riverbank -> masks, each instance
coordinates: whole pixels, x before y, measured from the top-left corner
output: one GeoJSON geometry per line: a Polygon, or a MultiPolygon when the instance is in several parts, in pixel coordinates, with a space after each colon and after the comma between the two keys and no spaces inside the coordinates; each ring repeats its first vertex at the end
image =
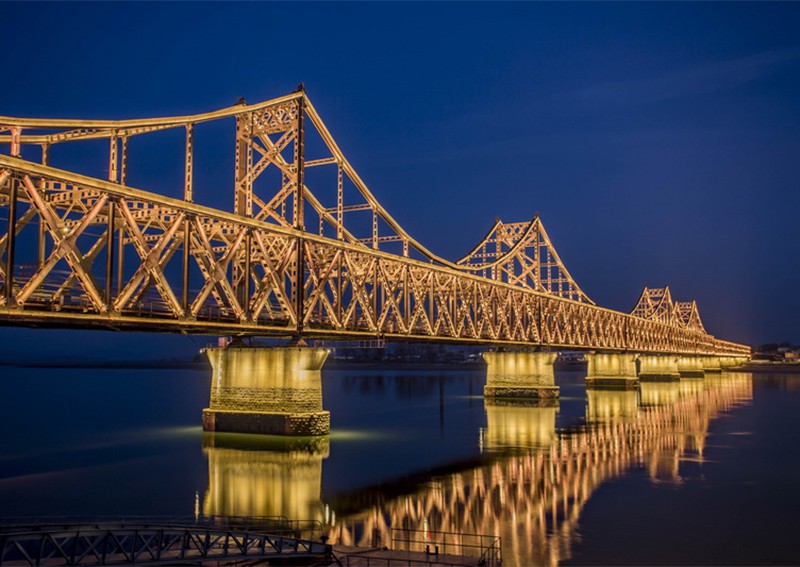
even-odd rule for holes
{"type": "Polygon", "coordinates": [[[764,362],[755,361],[744,365],[730,369],[739,372],[764,373],[779,373],[800,374],[800,363],[788,363],[764,361],[764,362]]]}
{"type": "Polygon", "coordinates": [[[332,359],[328,359],[324,366],[323,370],[359,370],[384,369],[389,368],[394,369],[433,370],[464,369],[468,370],[473,369],[478,370],[485,369],[485,364],[482,360],[475,362],[466,362],[448,361],[444,362],[430,361],[411,361],[401,360],[367,361],[332,359]]]}
{"type": "Polygon", "coordinates": [[[210,365],[206,359],[200,360],[52,360],[30,361],[3,361],[0,366],[9,366],[21,368],[98,369],[155,369],[159,370],[182,369],[209,369],[210,365]]]}

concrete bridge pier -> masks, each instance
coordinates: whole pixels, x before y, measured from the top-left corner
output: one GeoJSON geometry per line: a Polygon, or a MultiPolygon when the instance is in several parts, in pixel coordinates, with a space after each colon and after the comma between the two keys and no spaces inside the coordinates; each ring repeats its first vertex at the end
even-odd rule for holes
{"type": "Polygon", "coordinates": [[[681,378],[703,378],[705,375],[703,361],[701,357],[693,356],[680,356],[678,360],[678,367],[681,378]]]}
{"type": "Polygon", "coordinates": [[[559,389],[555,384],[553,366],[557,357],[556,352],[507,351],[483,352],[483,357],[487,364],[487,378],[483,396],[487,398],[533,399],[559,398],[559,389]]]}
{"type": "Polygon", "coordinates": [[[213,370],[209,408],[203,410],[203,430],[295,436],[326,435],[330,433],[330,413],[322,409],[321,369],[329,353],[327,349],[304,347],[230,348],[210,348],[205,351],[213,370]]]}
{"type": "Polygon", "coordinates": [[[638,379],[636,369],[636,356],[629,353],[587,353],[586,357],[588,364],[586,382],[587,389],[618,389],[625,390],[636,389],[638,385],[638,379]]]}
{"type": "Polygon", "coordinates": [[[680,378],[680,373],[678,367],[678,357],[674,355],[640,355],[639,360],[640,366],[638,376],[640,381],[661,382],[667,382],[678,381],[680,378]]]}

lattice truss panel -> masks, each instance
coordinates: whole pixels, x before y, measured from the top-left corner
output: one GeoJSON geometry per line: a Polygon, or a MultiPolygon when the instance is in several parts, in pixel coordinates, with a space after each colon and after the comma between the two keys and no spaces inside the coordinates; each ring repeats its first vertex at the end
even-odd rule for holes
{"type": "Polygon", "coordinates": [[[595,304],[582,290],[571,276],[556,251],[538,215],[528,223],[504,223],[499,219],[480,243],[466,256],[457,262],[458,265],[476,271],[485,277],[583,303],[595,304]]]}
{"type": "Polygon", "coordinates": [[[669,287],[659,288],[649,288],[645,287],[638,301],[631,314],[637,317],[659,322],[672,326],[700,333],[705,333],[695,301],[685,302],[676,302],[672,299],[669,287]]]}
{"type": "Polygon", "coordinates": [[[11,157],[0,155],[0,205],[3,211],[0,238],[0,317],[22,324],[68,324],[117,328],[287,336],[362,337],[472,341],[484,344],[531,345],[640,350],[657,352],[750,353],[747,347],[718,340],[704,332],[695,305],[678,304],[646,293],[632,316],[596,307],[568,274],[538,217],[530,223],[497,224],[471,254],[455,264],[437,256],[408,235],[375,198],[346,159],[303,91],[255,105],[242,104],[207,114],[171,118],[117,121],[15,119],[0,117],[0,146],[6,143],[11,157]],[[234,198],[231,213],[194,203],[195,126],[225,118],[235,120],[234,198]],[[130,188],[127,181],[132,162],[128,154],[131,139],[182,131],[182,200],[130,188]],[[101,146],[102,166],[88,176],[48,166],[53,150],[76,141],[101,146]]]}
{"type": "MultiPolygon", "coordinates": [[[[0,273],[4,285],[0,305],[11,308],[28,308],[116,316],[150,317],[202,321],[229,321],[294,325],[296,318],[291,301],[297,241],[289,236],[250,227],[211,214],[206,210],[199,214],[183,203],[153,196],[155,200],[142,197],[142,192],[100,182],[100,188],[86,186],[74,181],[38,176],[31,172],[9,172],[8,168],[0,175],[3,205],[15,221],[13,231],[7,227],[0,246],[5,258],[0,273]],[[236,293],[231,260],[243,253],[252,279],[248,294],[236,293]]],[[[85,179],[96,187],[96,181],[85,179]]]]}

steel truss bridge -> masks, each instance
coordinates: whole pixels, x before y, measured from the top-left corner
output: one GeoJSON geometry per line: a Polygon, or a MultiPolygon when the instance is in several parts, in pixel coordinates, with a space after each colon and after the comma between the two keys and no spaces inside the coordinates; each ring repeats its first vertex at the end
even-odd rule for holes
{"type": "Polygon", "coordinates": [[[0,117],[0,166],[0,320],[1,324],[266,336],[407,340],[665,353],[749,356],[749,347],[717,339],[705,331],[694,302],[674,302],[668,289],[645,289],[632,314],[597,307],[569,274],[538,217],[524,223],[497,223],[469,254],[454,263],[438,256],[410,236],[379,202],[350,164],[302,89],[287,96],[249,106],[245,102],[210,113],[176,117],[123,120],[36,119],[0,117]],[[196,134],[212,122],[235,119],[233,212],[195,202],[196,134]],[[184,154],[174,165],[182,173],[171,197],[135,188],[137,177],[146,180],[150,169],[145,146],[163,156],[184,154]]]}

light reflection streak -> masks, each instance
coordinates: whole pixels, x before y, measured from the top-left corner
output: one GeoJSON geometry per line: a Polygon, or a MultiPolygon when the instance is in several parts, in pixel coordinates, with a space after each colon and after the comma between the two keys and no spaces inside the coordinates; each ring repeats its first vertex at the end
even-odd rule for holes
{"type": "Polygon", "coordinates": [[[554,406],[507,406],[486,402],[487,427],[478,434],[485,460],[458,472],[435,475],[421,485],[410,483],[345,494],[326,504],[320,503],[321,463],[327,455],[327,448],[283,449],[254,449],[210,444],[205,447],[209,458],[209,490],[202,506],[206,515],[286,515],[294,518],[327,520],[331,542],[359,546],[391,545],[393,528],[501,536],[506,564],[555,564],[570,557],[581,513],[597,487],[642,466],[653,483],[681,483],[680,461],[702,461],[710,422],[717,417],[752,399],[752,380],[749,374],[725,374],[645,388],[641,391],[587,391],[587,425],[556,432],[554,406]]]}

